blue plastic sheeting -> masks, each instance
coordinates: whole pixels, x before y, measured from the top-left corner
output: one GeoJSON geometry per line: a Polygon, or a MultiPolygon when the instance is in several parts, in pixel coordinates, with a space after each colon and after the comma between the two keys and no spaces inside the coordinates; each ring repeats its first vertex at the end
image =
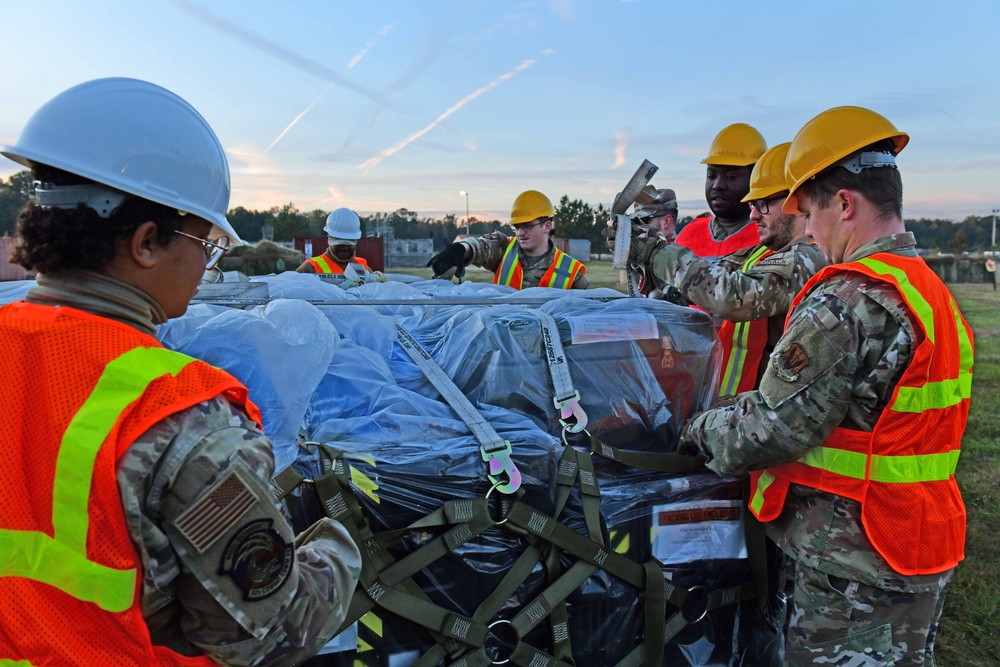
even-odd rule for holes
{"type": "Polygon", "coordinates": [[[310,398],[323,377],[340,343],[337,330],[317,308],[303,301],[282,299],[247,311],[203,304],[192,305],[185,316],[170,321],[159,328],[158,335],[164,345],[224,369],[241,381],[248,389],[251,400],[260,408],[265,434],[273,441],[276,469],[280,470],[291,464],[296,454],[298,432],[310,398]]]}

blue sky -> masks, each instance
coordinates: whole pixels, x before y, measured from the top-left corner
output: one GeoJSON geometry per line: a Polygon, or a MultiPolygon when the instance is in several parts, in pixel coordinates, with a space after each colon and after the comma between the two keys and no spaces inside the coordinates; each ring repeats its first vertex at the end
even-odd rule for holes
{"type": "MultiPolygon", "coordinates": [[[[872,107],[912,136],[900,158],[906,218],[987,215],[1000,205],[1000,3],[969,0],[934,2],[883,0],[824,2],[676,2],[672,0],[405,1],[125,0],[3,2],[0,6],[6,49],[0,72],[0,143],[12,142],[32,112],[60,91],[85,80],[108,76],[133,76],[165,86],[190,101],[212,124],[229,156],[233,187],[231,206],[263,209],[291,202],[303,210],[351,207],[362,213],[409,208],[422,216],[465,215],[466,190],[472,215],[505,220],[514,197],[526,188],[607,205],[644,158],[660,166],[653,184],[677,190],[682,215],[705,211],[703,158],[717,130],[736,121],[756,126],[771,145],[790,140],[806,120],[828,107],[850,104],[872,107]]],[[[6,178],[20,167],[5,160],[0,176],[6,178]]]]}

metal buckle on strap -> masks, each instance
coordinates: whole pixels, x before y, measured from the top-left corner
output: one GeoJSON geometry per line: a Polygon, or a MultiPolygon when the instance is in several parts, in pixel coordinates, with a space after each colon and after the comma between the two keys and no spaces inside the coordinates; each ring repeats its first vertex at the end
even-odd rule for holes
{"type": "Polygon", "coordinates": [[[506,494],[512,494],[520,488],[522,477],[516,465],[511,459],[511,446],[508,440],[503,440],[504,448],[487,451],[484,446],[480,447],[482,460],[488,462],[488,478],[497,490],[506,494]],[[509,481],[505,483],[497,477],[500,473],[504,473],[509,481]]]}
{"type": "Polygon", "coordinates": [[[560,422],[566,430],[572,433],[577,433],[582,431],[586,428],[588,421],[588,417],[579,402],[580,398],[579,391],[575,391],[572,395],[562,399],[557,397],[553,399],[554,405],[560,412],[561,417],[560,422]],[[575,424],[569,424],[566,420],[571,416],[575,418],[575,424]]]}

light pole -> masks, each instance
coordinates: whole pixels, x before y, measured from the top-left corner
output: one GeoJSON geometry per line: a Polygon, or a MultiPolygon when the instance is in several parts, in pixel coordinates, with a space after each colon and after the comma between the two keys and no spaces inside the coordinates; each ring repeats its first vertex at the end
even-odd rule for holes
{"type": "Polygon", "coordinates": [[[466,200],[466,235],[469,236],[470,234],[469,211],[469,193],[463,190],[458,194],[465,196],[466,200]]]}
{"type": "Polygon", "coordinates": [[[1000,212],[1000,208],[993,208],[992,213],[993,219],[992,224],[991,247],[992,251],[996,244],[996,228],[997,216],[1000,212]]]}

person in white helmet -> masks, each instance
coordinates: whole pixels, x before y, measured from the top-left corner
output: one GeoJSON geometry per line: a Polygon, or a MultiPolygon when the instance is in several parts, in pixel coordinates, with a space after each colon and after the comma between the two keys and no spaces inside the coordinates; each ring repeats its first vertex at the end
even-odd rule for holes
{"type": "Polygon", "coordinates": [[[295,271],[302,273],[331,274],[343,274],[350,264],[354,264],[363,269],[362,275],[370,271],[367,261],[363,258],[356,255],[357,240],[361,238],[360,219],[354,211],[346,208],[339,208],[329,213],[324,230],[328,236],[329,244],[327,250],[321,255],[306,259],[295,271]]]}
{"type": "Polygon", "coordinates": [[[297,536],[269,487],[274,468],[272,449],[246,388],[227,372],[163,347],[155,337],[157,324],[184,314],[206,271],[238,237],[225,217],[230,191],[228,163],[215,133],[193,107],[172,92],[141,80],[114,78],[83,83],[56,96],[33,115],[14,144],[0,148],[4,155],[30,168],[36,181],[34,198],[19,212],[15,262],[39,275],[24,300],[0,307],[0,343],[6,371],[0,393],[0,465],[9,477],[0,494],[0,663],[43,665],[201,665],[299,664],[325,645],[343,622],[360,572],[360,554],[343,525],[325,518],[297,536]]]}

